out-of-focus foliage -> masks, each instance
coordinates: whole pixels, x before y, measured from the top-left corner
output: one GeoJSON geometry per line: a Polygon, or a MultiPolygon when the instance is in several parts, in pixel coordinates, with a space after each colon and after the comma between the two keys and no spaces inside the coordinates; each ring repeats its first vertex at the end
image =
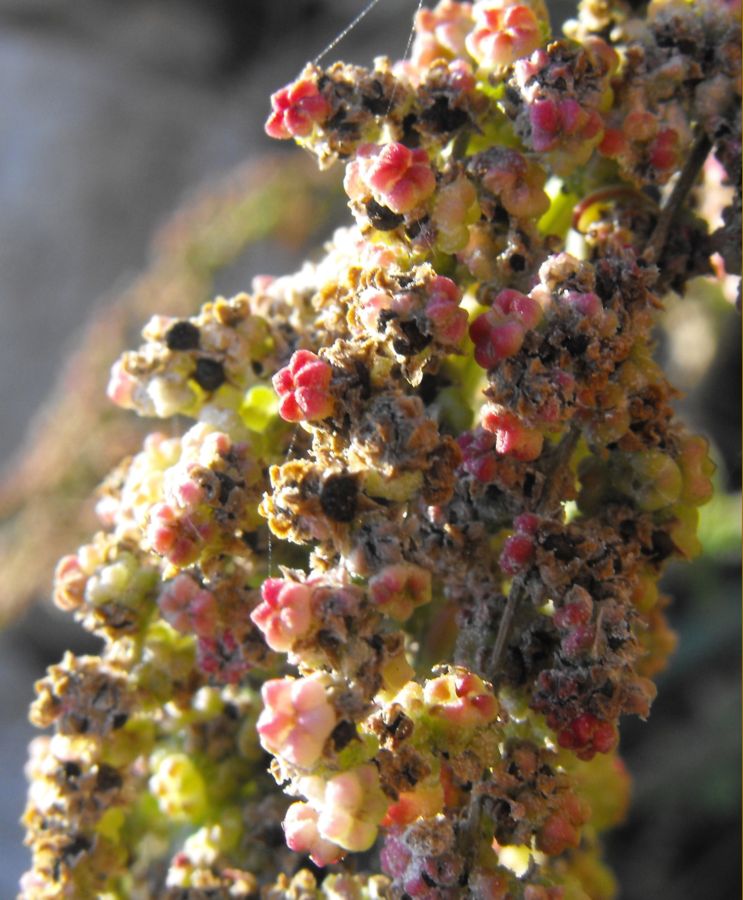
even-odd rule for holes
{"type": "Polygon", "coordinates": [[[290,166],[274,158],[245,163],[193,197],[163,227],[153,240],[152,261],[146,271],[121,293],[105,303],[80,337],[55,390],[37,417],[17,459],[7,467],[0,481],[0,567],[4,573],[0,589],[0,624],[8,624],[32,602],[49,596],[53,568],[59,556],[75,547],[94,526],[93,491],[102,478],[125,454],[135,451],[151,426],[124,413],[105,398],[105,387],[111,364],[155,310],[174,316],[189,316],[218,290],[218,278],[250,248],[272,240],[295,252],[322,238],[328,230],[339,188],[336,181],[307,161],[294,158],[290,166]]]}

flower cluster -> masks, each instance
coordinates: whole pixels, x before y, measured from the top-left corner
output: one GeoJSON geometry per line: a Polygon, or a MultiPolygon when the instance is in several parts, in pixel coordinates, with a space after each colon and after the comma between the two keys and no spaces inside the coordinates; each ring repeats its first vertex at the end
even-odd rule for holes
{"type": "Polygon", "coordinates": [[[419,13],[409,60],[307,68],[273,97],[267,133],[297,140],[325,166],[342,159],[354,226],[336,232],[321,259],[289,277],[256,277],[249,294],[217,299],[190,318],[153,317],[143,330],[144,344],[114,365],[110,399],[145,416],[192,418],[191,426],[153,435],[109,476],[99,493],[100,534],[58,564],[54,601],[106,641],[99,657],[67,658],[38,684],[32,720],[57,732],[33,745],[26,823],[34,856],[22,896],[284,897],[546,900],[612,897],[612,878],[600,861],[600,833],[620,820],[628,782],[616,753],[622,715],[647,716],[672,639],[657,582],[668,562],[697,554],[696,511],[711,495],[709,447],[675,420],[672,388],[653,358],[651,327],[664,290],[709,269],[711,252],[735,269],[734,237],[741,224],[739,190],[712,236],[693,215],[687,192],[710,150],[733,183],[740,184],[740,119],[729,114],[730,97],[741,98],[735,70],[739,20],[725,3],[651,2],[643,19],[625,3],[583,3],[566,40],[552,40],[540,0],[445,0],[419,13]],[[359,852],[370,873],[312,875],[299,863],[330,866],[359,852]]]}

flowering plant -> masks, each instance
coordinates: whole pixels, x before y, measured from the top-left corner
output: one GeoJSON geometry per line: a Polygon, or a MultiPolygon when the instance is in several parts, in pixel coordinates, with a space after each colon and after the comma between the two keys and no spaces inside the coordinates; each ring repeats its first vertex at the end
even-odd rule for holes
{"type": "Polygon", "coordinates": [[[623,817],[629,781],[617,752],[619,717],[649,714],[656,675],[674,645],[657,582],[667,562],[697,554],[696,509],[711,497],[707,441],[687,433],[672,411],[673,389],[652,357],[650,329],[664,292],[715,266],[740,272],[740,12],[732,2],[582,2],[563,39],[553,39],[541,0],[444,1],[418,14],[410,59],[306,69],[273,97],[268,134],[297,140],[326,166],[341,161],[355,226],[336,232],[322,259],[290,277],[256,277],[250,293],[208,303],[191,319],[154,316],[143,330],[144,344],[113,365],[109,398],[145,416],[194,419],[179,437],[155,433],[108,477],[98,495],[102,531],[57,566],[54,600],[105,641],[100,656],[66,657],[39,682],[31,719],[55,733],[33,743],[26,825],[34,863],[22,882],[22,897],[220,897],[611,898],[615,883],[600,857],[601,833],[623,817]],[[688,192],[711,152],[735,188],[721,227],[712,233],[692,211],[688,192]]]}

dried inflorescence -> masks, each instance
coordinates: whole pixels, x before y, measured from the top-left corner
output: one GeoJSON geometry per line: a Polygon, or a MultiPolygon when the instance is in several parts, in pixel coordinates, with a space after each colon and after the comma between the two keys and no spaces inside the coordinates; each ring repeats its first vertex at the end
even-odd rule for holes
{"type": "Polygon", "coordinates": [[[32,719],[57,734],[34,745],[27,825],[35,862],[23,882],[23,896],[254,897],[609,898],[614,884],[600,861],[600,833],[622,818],[628,782],[616,753],[621,715],[647,715],[656,689],[651,681],[674,644],[656,584],[667,562],[696,555],[696,509],[711,496],[707,441],[688,435],[672,414],[673,390],[652,358],[650,330],[664,290],[708,269],[713,250],[734,267],[731,238],[740,226],[739,191],[709,240],[683,203],[710,148],[738,184],[741,120],[728,114],[738,83],[739,19],[724,3],[652,2],[642,19],[625,3],[583,2],[565,40],[551,40],[544,5],[536,0],[445,1],[418,14],[411,58],[393,65],[310,67],[274,97],[267,133],[297,140],[325,165],[341,160],[355,226],[336,233],[323,259],[290,277],[255,279],[251,293],[212,302],[190,320],[155,316],[144,329],[145,344],[115,364],[108,393],[114,402],[145,415],[196,419],[180,436],[153,435],[101,487],[98,511],[104,529],[56,570],[55,600],[105,641],[100,657],[67,658],[39,683],[32,719]],[[370,874],[312,875],[299,864],[333,865],[358,852],[370,874]]]}

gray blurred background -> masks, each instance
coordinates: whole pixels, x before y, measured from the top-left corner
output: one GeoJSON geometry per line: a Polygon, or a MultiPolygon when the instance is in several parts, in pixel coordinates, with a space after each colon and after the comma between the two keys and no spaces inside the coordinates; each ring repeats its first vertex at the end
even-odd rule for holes
{"type": "MultiPolygon", "coordinates": [[[[203,183],[247,158],[283,151],[288,167],[300,151],[272,142],[262,134],[270,93],[288,81],[362,9],[362,0],[61,0],[0,0],[0,419],[0,462],[24,452],[28,422],[49,392],[84,320],[145,267],[154,228],[203,183]]],[[[636,782],[637,801],[630,820],[611,840],[612,862],[624,883],[623,897],[726,900],[739,897],[739,567],[728,541],[714,558],[670,576],[670,589],[680,594],[673,620],[683,643],[672,668],[663,678],[650,724],[627,723],[622,738],[636,782]]],[[[69,647],[90,647],[75,627],[40,603],[0,636],[0,898],[12,898],[27,860],[18,823],[24,801],[23,761],[32,730],[25,722],[34,680],[69,647]]],[[[721,483],[729,489],[739,483],[739,327],[729,318],[719,331],[730,335],[689,397],[688,414],[716,440],[722,466],[721,483]]],[[[328,58],[367,63],[374,55],[402,56],[416,0],[383,0],[328,58]]],[[[259,271],[278,274],[299,264],[299,256],[278,245],[261,247],[259,271]]],[[[556,23],[573,4],[549,2],[556,23]]],[[[243,265],[246,280],[257,263],[254,257],[243,265]]]]}

